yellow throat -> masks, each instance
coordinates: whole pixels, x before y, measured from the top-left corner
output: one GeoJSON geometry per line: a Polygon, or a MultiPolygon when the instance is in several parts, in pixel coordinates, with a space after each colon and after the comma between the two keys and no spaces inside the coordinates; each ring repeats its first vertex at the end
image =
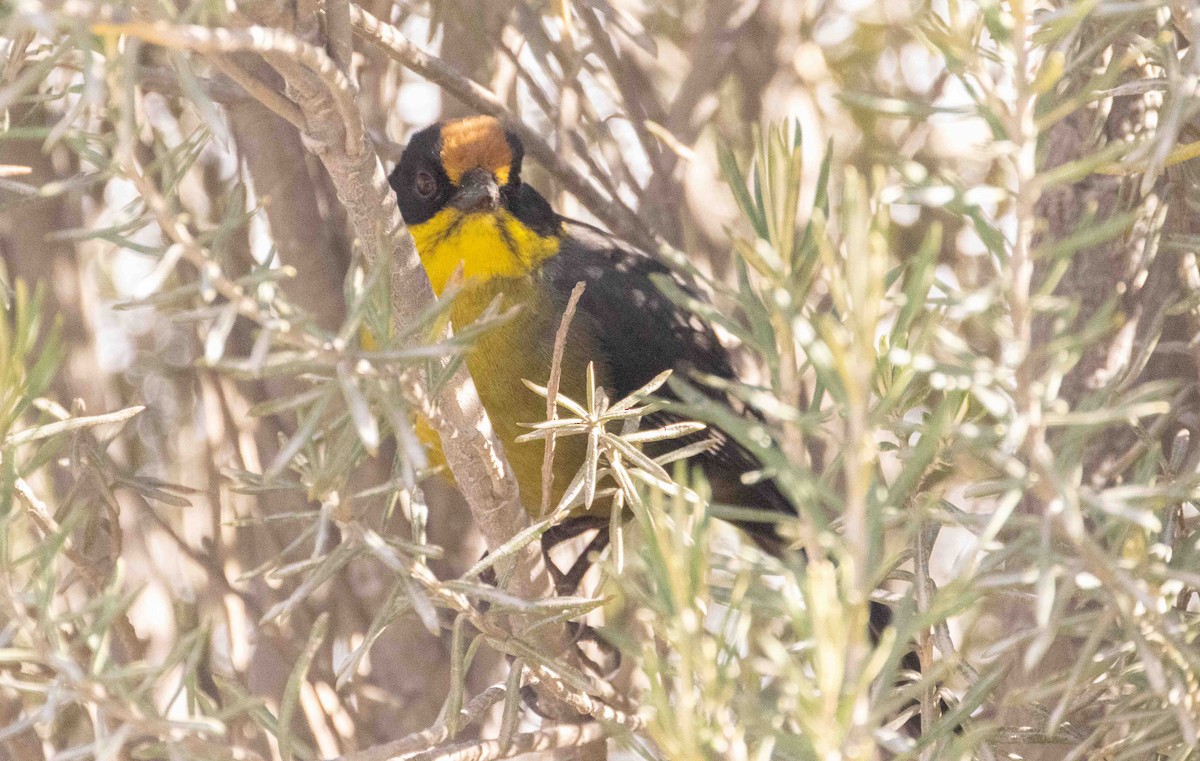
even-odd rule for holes
{"type": "Polygon", "coordinates": [[[486,281],[496,278],[514,278],[527,275],[558,250],[559,240],[556,236],[540,236],[504,209],[480,213],[466,213],[447,207],[425,222],[410,227],[419,255],[436,294],[440,296],[449,280],[461,265],[464,282],[486,281]]]}
{"type": "MultiPolygon", "coordinates": [[[[543,444],[539,442],[516,443],[515,438],[529,429],[523,426],[545,420],[545,401],[522,384],[524,378],[545,385],[549,373],[554,336],[561,318],[561,305],[556,304],[534,275],[538,266],[559,251],[558,237],[540,236],[503,209],[492,212],[465,214],[456,209],[445,209],[426,222],[411,227],[421,260],[439,297],[457,268],[462,267],[463,283],[450,308],[451,321],[458,329],[470,323],[498,296],[503,296],[503,307],[521,306],[516,315],[479,335],[465,357],[478,391],[517,476],[523,500],[531,515],[539,514],[543,444]]],[[[573,341],[568,341],[562,364],[562,393],[576,399],[583,399],[585,370],[594,342],[583,325],[572,326],[573,341]]],[[[553,507],[586,456],[586,440],[582,437],[561,438],[555,449],[553,507]]],[[[435,446],[434,462],[442,461],[435,436],[419,428],[422,437],[435,446]]]]}

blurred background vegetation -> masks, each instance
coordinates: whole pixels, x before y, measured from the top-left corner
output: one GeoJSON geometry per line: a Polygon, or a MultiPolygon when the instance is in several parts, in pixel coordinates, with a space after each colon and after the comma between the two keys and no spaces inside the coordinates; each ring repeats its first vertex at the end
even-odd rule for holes
{"type": "MultiPolygon", "coordinates": [[[[0,757],[15,759],[487,759],[537,752],[548,758],[751,759],[1197,759],[1200,706],[1200,394],[1200,305],[1196,13],[1188,2],[864,2],[860,0],[561,0],[46,2],[0,4],[0,523],[0,757]],[[503,116],[526,141],[528,177],[563,213],[592,221],[671,261],[711,294],[711,304],[687,302],[735,348],[745,382],[728,390],[762,420],[734,416],[695,390],[712,378],[670,379],[694,419],[719,423],[755,451],[800,511],[784,528],[810,553],[803,569],[764,555],[715,518],[730,513],[666,463],[630,456],[632,425],[599,415],[603,451],[583,480],[630,508],[578,596],[541,598],[519,564],[560,512],[527,526],[431,474],[411,422],[463,389],[460,356],[473,330],[448,337],[383,180],[411,132],[437,119],[483,112],[503,116]],[[584,620],[623,654],[615,674],[547,643],[584,620]],[[876,642],[866,634],[867,600],[891,602],[897,625],[876,642]],[[898,665],[914,642],[923,673],[898,665]],[[364,325],[383,343],[359,346],[364,325]]],[[[441,428],[472,442],[483,436],[460,416],[441,428]]]]}

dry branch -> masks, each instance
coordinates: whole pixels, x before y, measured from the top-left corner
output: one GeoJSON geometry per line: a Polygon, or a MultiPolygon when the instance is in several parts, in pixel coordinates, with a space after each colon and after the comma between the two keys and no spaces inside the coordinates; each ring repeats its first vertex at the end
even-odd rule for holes
{"type": "MultiPolygon", "coordinates": [[[[561,380],[561,370],[562,358],[571,323],[580,298],[585,288],[585,283],[581,281],[575,285],[570,296],[558,329],[556,333],[546,397],[546,420],[551,421],[557,418],[557,397],[561,380]]],[[[554,475],[553,468],[555,433],[552,428],[546,435],[542,468],[541,515],[549,514],[554,475]]]]}
{"type": "Polygon", "coordinates": [[[347,153],[356,152],[363,141],[364,127],[355,107],[353,87],[324,51],[277,29],[260,26],[252,26],[237,30],[158,22],[103,20],[103,13],[102,20],[92,23],[92,32],[102,35],[127,35],[169,48],[212,54],[251,52],[270,55],[281,55],[299,63],[315,76],[324,87],[333,105],[339,113],[347,153]]]}
{"type": "MultiPolygon", "coordinates": [[[[380,761],[410,755],[424,750],[450,739],[452,735],[446,722],[441,720],[433,726],[397,740],[340,757],[335,761],[380,761]]],[[[479,721],[486,711],[505,697],[506,689],[502,683],[490,687],[475,697],[460,711],[459,728],[479,721]]]]}
{"type": "Polygon", "coordinates": [[[514,736],[507,749],[497,740],[487,740],[438,748],[405,758],[405,761],[488,761],[513,757],[538,751],[580,747],[605,738],[604,726],[596,722],[589,722],[584,724],[561,724],[541,729],[535,732],[523,733],[514,736]]]}
{"type": "Polygon", "coordinates": [[[272,87],[258,79],[252,74],[244,69],[235,61],[223,55],[213,55],[212,60],[217,69],[239,85],[256,101],[300,130],[305,128],[303,115],[293,103],[272,87]]]}

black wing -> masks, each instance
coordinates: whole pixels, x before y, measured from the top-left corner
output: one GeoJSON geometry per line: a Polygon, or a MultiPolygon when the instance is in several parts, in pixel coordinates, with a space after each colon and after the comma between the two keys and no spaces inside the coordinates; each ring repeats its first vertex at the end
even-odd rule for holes
{"type": "MultiPolygon", "coordinates": [[[[614,239],[591,226],[567,222],[568,233],[559,252],[544,265],[543,274],[563,309],[573,287],[581,280],[587,284],[579,303],[577,318],[591,321],[610,372],[611,391],[617,399],[637,390],[667,368],[686,375],[691,369],[726,379],[735,378],[729,354],[706,323],[673,302],[656,287],[651,276],[670,276],[681,290],[698,296],[693,288],[661,262],[614,239]]],[[[714,447],[696,458],[719,502],[795,515],[796,510],[770,479],[744,484],[741,476],[762,466],[754,455],[719,428],[711,427],[699,436],[715,438],[714,447]]],[[[785,545],[772,522],[736,521],[737,525],[767,551],[780,555],[785,545]]],[[[874,641],[891,622],[893,616],[886,604],[870,601],[870,630],[874,641]]],[[[903,668],[920,672],[920,659],[910,649],[901,660],[903,668]]],[[[660,412],[645,422],[651,427],[679,420],[669,412],[660,412]]],[[[672,396],[666,388],[659,394],[672,396]]]]}
{"type": "MultiPolygon", "coordinates": [[[[574,285],[582,280],[586,286],[579,303],[577,318],[591,322],[607,367],[610,390],[616,400],[636,391],[667,368],[686,378],[694,371],[726,379],[735,379],[730,356],[708,324],[664,295],[654,283],[653,277],[670,277],[682,291],[698,296],[695,290],[662,262],[583,224],[567,223],[568,232],[558,253],[543,265],[542,276],[564,306],[574,285]]],[[[696,457],[712,487],[717,502],[794,514],[795,510],[770,479],[747,485],[741,482],[743,474],[761,469],[758,459],[723,431],[712,426],[700,436],[715,439],[712,449],[696,457]]],[[[746,522],[738,525],[767,549],[778,549],[780,541],[769,522],[746,522]]],[[[665,411],[646,421],[650,427],[677,420],[677,416],[665,411]]],[[[666,390],[659,393],[671,397],[666,390]]]]}
{"type": "Polygon", "coordinates": [[[595,324],[602,354],[607,362],[615,398],[620,398],[640,388],[665,369],[686,373],[695,370],[729,379],[734,377],[729,355],[709,326],[661,293],[651,278],[659,276],[671,277],[681,289],[694,294],[693,289],[661,262],[581,224],[568,223],[568,232],[558,253],[543,266],[543,274],[551,288],[565,302],[577,281],[584,280],[586,287],[579,304],[579,313],[595,324]]]}

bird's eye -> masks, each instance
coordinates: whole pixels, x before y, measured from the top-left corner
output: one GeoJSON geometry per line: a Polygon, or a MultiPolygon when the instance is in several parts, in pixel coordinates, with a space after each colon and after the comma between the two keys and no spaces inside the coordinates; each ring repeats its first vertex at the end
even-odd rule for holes
{"type": "Polygon", "coordinates": [[[416,174],[414,185],[414,189],[418,196],[424,199],[428,199],[434,195],[437,189],[437,183],[433,175],[425,171],[421,171],[416,174]]]}

